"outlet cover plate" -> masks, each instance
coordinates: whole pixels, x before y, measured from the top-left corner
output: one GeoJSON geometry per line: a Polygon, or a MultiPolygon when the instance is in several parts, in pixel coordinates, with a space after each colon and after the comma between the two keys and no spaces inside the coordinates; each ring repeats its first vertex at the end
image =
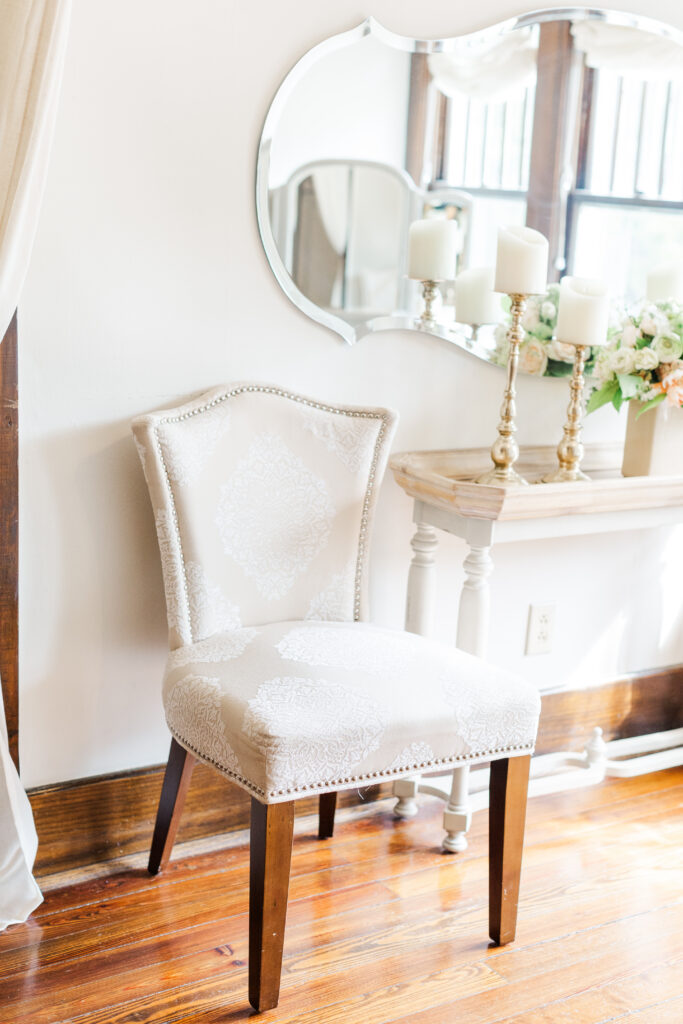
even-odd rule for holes
{"type": "Polygon", "coordinates": [[[552,651],[556,606],[552,604],[530,605],[529,610],[525,655],[533,655],[546,654],[552,651]]]}

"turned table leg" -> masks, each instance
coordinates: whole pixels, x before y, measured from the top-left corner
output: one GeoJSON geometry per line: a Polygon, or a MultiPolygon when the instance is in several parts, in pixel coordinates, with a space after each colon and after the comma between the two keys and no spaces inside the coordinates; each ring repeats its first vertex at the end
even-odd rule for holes
{"type": "MultiPolygon", "coordinates": [[[[416,531],[411,541],[413,555],[408,576],[405,627],[407,631],[428,637],[433,631],[436,602],[436,579],[435,556],[438,543],[435,529],[427,524],[418,522],[416,531]]],[[[398,799],[393,813],[400,818],[414,817],[418,810],[416,799],[419,783],[419,775],[398,780],[394,783],[393,792],[398,799]]]]}
{"type": "MultiPolygon", "coordinates": [[[[480,657],[485,657],[489,625],[490,590],[489,579],[493,566],[489,546],[471,546],[464,561],[465,578],[460,599],[457,628],[456,647],[480,657]]],[[[468,792],[469,768],[464,766],[454,770],[450,797],[444,813],[443,823],[446,834],[442,844],[444,851],[454,853],[467,849],[466,834],[470,827],[471,815],[468,792]]]]}

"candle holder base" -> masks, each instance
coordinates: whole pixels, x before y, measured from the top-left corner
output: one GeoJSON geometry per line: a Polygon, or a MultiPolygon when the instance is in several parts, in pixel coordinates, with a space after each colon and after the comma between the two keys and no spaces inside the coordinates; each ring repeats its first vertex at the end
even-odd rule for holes
{"type": "Polygon", "coordinates": [[[528,486],[529,482],[523,476],[510,466],[506,468],[500,467],[495,467],[477,478],[475,483],[502,487],[528,486]]]}
{"type": "Polygon", "coordinates": [[[436,321],[433,310],[433,306],[438,290],[438,282],[435,280],[421,280],[423,293],[424,309],[417,323],[427,330],[436,327],[436,321]]]}
{"type": "Polygon", "coordinates": [[[567,482],[589,481],[592,479],[579,469],[567,469],[561,468],[542,477],[542,483],[567,482]]]}

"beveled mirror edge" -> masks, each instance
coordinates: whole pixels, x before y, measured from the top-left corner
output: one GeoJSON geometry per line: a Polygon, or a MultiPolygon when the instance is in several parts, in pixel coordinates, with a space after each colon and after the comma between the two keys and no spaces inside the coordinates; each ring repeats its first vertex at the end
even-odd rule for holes
{"type": "Polygon", "coordinates": [[[291,278],[277,248],[268,215],[268,181],[273,128],[282,107],[308,67],[323,54],[339,49],[370,35],[391,46],[410,53],[427,53],[448,52],[459,41],[530,26],[537,23],[559,20],[597,20],[622,27],[632,28],[669,38],[683,46],[683,31],[658,20],[633,13],[595,8],[542,8],[504,20],[474,31],[445,39],[418,39],[400,35],[386,28],[371,15],[358,25],[321,41],[301,56],[284,77],[275,93],[265,118],[257,152],[256,167],[256,206],[257,222],[264,251],[270,267],[285,295],[302,313],[341,336],[347,344],[353,344],[370,334],[383,330],[396,329],[412,330],[441,337],[466,351],[472,352],[465,337],[456,333],[430,330],[405,317],[402,327],[398,328],[392,323],[398,318],[390,316],[373,319],[387,321],[387,326],[373,325],[373,320],[354,325],[318,306],[304,295],[291,278]]]}

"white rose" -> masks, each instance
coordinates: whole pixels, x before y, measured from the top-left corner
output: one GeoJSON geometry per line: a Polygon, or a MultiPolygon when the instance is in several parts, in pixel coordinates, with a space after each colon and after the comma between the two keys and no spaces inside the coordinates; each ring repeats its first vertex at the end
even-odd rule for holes
{"type": "Polygon", "coordinates": [[[547,349],[548,357],[552,359],[569,363],[573,363],[576,351],[575,346],[567,343],[554,340],[548,345],[547,349]]]}
{"type": "Polygon", "coordinates": [[[646,347],[635,352],[635,369],[646,371],[654,370],[659,364],[659,359],[656,353],[650,347],[646,347]]]}
{"type": "Polygon", "coordinates": [[[641,331],[630,321],[625,324],[621,333],[621,347],[633,348],[638,340],[642,337],[641,331]]]}
{"type": "Polygon", "coordinates": [[[547,320],[554,320],[557,314],[557,310],[555,305],[550,301],[544,301],[541,306],[541,316],[547,320]]]}
{"type": "Polygon", "coordinates": [[[522,322],[523,326],[527,331],[531,332],[537,329],[540,324],[539,310],[535,303],[530,303],[523,317],[522,322]]]}
{"type": "Polygon", "coordinates": [[[611,363],[612,351],[607,349],[601,349],[595,362],[594,369],[594,376],[603,384],[612,378],[614,374],[611,363]]]}
{"type": "Polygon", "coordinates": [[[519,365],[520,369],[529,374],[539,376],[543,376],[546,370],[548,358],[545,347],[535,339],[521,344],[520,351],[519,365]]]}
{"type": "Polygon", "coordinates": [[[662,333],[655,336],[651,344],[652,351],[657,355],[659,362],[673,362],[679,359],[683,353],[683,341],[680,340],[677,335],[670,333],[662,333]]]}
{"type": "Polygon", "coordinates": [[[627,348],[621,348],[611,353],[610,364],[613,372],[618,375],[629,374],[635,369],[635,361],[636,353],[633,349],[627,348]]]}
{"type": "Polygon", "coordinates": [[[642,334],[650,336],[666,333],[669,327],[668,318],[657,310],[648,310],[641,319],[640,328],[642,334]]]}

